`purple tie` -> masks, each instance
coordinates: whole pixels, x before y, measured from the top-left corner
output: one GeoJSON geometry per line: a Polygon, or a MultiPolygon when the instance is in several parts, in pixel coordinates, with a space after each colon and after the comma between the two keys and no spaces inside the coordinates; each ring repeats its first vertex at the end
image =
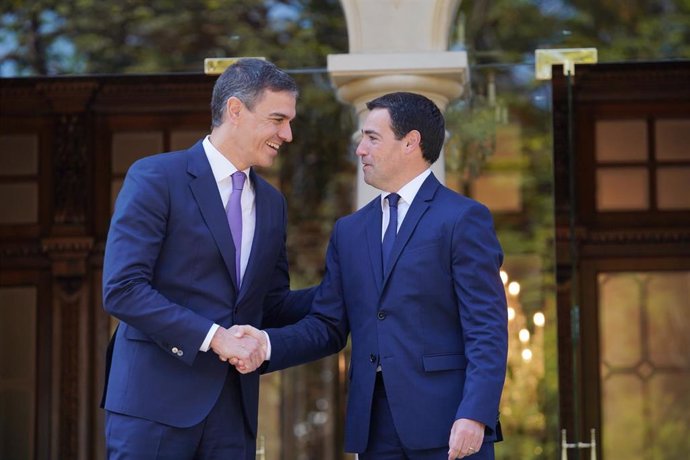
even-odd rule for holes
{"type": "Polygon", "coordinates": [[[397,193],[391,193],[386,198],[389,203],[389,213],[390,217],[388,226],[384,234],[384,237],[382,243],[383,273],[387,273],[390,256],[397,232],[398,218],[398,201],[400,197],[397,193]]]}
{"type": "Polygon", "coordinates": [[[227,208],[227,217],[235,247],[236,279],[239,288],[241,281],[241,256],[242,234],[242,218],[241,195],[244,183],[246,179],[246,174],[240,170],[232,174],[232,192],[230,196],[227,208]]]}

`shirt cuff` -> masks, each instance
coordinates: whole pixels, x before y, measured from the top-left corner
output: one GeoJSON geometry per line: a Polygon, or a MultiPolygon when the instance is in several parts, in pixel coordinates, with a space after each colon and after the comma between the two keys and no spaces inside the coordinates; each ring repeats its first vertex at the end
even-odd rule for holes
{"type": "Polygon", "coordinates": [[[267,347],[266,356],[265,360],[267,361],[270,360],[271,354],[271,344],[270,339],[268,334],[265,330],[261,330],[261,331],[265,336],[267,343],[267,347]]]}
{"type": "Polygon", "coordinates": [[[220,326],[219,325],[214,323],[210,328],[208,333],[207,334],[205,339],[202,343],[199,349],[199,350],[203,352],[207,352],[209,350],[212,339],[216,332],[220,326]]]}

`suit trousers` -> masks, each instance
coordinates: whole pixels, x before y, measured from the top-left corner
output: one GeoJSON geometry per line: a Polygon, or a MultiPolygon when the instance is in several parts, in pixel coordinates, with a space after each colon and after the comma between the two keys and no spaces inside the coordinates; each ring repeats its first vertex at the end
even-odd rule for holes
{"type": "Polygon", "coordinates": [[[256,442],[244,420],[238,374],[233,369],[229,369],[225,384],[217,401],[206,418],[198,424],[188,427],[175,427],[149,420],[108,411],[106,411],[106,447],[108,460],[254,460],[256,456],[256,442]]]}
{"type": "MultiPolygon", "coordinates": [[[[433,449],[417,450],[408,449],[402,443],[397,433],[388,402],[383,381],[383,370],[377,373],[372,405],[372,412],[367,450],[357,455],[360,460],[448,460],[448,446],[433,449]]],[[[493,443],[484,443],[480,451],[466,458],[470,460],[494,460],[494,450],[493,443]]]]}

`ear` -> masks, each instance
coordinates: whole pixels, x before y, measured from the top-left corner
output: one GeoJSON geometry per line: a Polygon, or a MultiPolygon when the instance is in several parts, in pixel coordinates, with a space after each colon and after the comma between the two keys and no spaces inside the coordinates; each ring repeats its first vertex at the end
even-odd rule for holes
{"type": "Polygon", "coordinates": [[[416,130],[412,130],[406,134],[403,140],[405,147],[407,153],[412,152],[420,148],[421,138],[421,134],[416,130]]]}
{"type": "Polygon", "coordinates": [[[241,100],[234,96],[231,96],[226,102],[226,115],[229,120],[234,123],[237,119],[239,115],[244,108],[244,105],[241,100]]]}

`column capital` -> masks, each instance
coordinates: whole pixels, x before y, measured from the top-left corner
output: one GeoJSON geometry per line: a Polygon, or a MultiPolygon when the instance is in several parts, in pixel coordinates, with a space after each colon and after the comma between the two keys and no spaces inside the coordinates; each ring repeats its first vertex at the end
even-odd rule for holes
{"type": "Polygon", "coordinates": [[[441,50],[448,49],[449,31],[461,2],[460,0],[340,0],[346,18],[350,53],[376,53],[394,50],[406,50],[410,52],[441,50]]]}
{"type": "Polygon", "coordinates": [[[363,111],[367,101],[386,93],[396,91],[406,91],[419,93],[428,97],[438,105],[441,110],[445,110],[448,102],[460,96],[468,78],[467,55],[465,51],[432,51],[428,52],[407,53],[341,54],[328,56],[328,69],[332,82],[337,89],[337,97],[343,102],[353,105],[359,114],[363,111]]]}

